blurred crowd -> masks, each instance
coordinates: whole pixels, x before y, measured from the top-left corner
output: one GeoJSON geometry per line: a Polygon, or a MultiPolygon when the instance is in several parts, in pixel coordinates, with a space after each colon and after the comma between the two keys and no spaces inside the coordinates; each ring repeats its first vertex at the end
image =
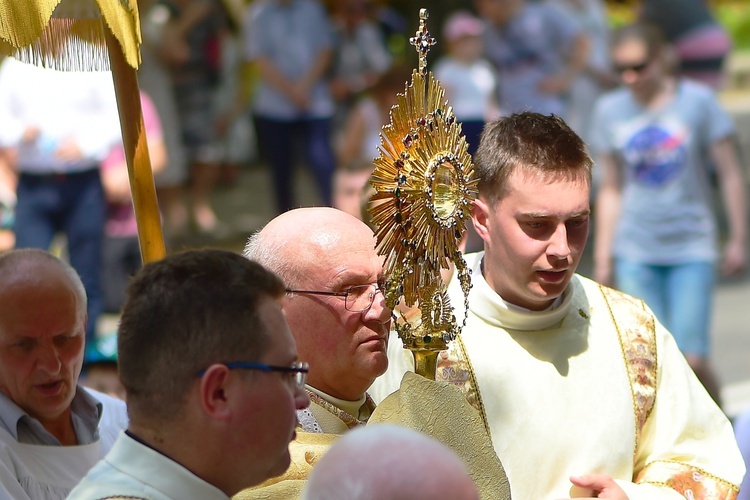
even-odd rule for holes
{"type": "MultiPolygon", "coordinates": [[[[373,158],[378,155],[379,135],[398,92],[403,92],[417,59],[406,42],[415,26],[390,3],[376,0],[251,0],[139,0],[143,40],[139,76],[146,129],[167,245],[189,233],[220,237],[227,232],[226,222],[218,218],[211,201],[217,185],[234,182],[241,166],[257,162],[270,172],[277,214],[300,205],[292,180],[298,163],[309,169],[318,201],[362,218],[373,158]]],[[[20,246],[50,247],[56,234],[65,233],[67,251],[88,288],[91,318],[120,309],[125,282],[141,266],[124,156],[119,142],[110,80],[80,74],[54,86],[55,72],[39,68],[32,71],[8,58],[0,68],[0,250],[20,246]],[[69,125],[76,110],[89,113],[88,128],[69,125]],[[32,81],[43,82],[47,97],[40,101],[32,81]],[[82,196],[84,184],[91,196],[82,196]]],[[[485,123],[505,114],[527,110],[561,115],[588,143],[594,107],[600,96],[644,68],[614,66],[609,44],[612,27],[604,0],[476,0],[465,7],[442,13],[427,25],[440,42],[428,65],[443,85],[473,154],[485,123]]],[[[723,59],[731,49],[729,39],[702,0],[682,2],[676,10],[674,0],[645,0],[633,4],[634,18],[657,23],[673,48],[671,68],[720,89],[723,59]]],[[[477,249],[477,240],[469,235],[468,250],[477,249]]]]}
{"type": "MultiPolygon", "coordinates": [[[[562,117],[589,146],[595,162],[592,194],[594,279],[643,299],[669,331],[710,395],[719,403],[719,385],[709,364],[712,298],[718,274],[737,275],[747,268],[747,218],[746,183],[731,118],[717,100],[732,42],[705,0],[641,0],[632,2],[634,25],[614,28],[604,0],[475,0],[441,14],[427,24],[439,43],[427,66],[442,84],[473,155],[486,124],[503,116],[529,111],[562,117]],[[721,235],[715,220],[716,205],[724,208],[727,235],[721,235]]],[[[337,208],[365,221],[370,176],[390,110],[409,81],[417,59],[407,42],[417,26],[390,1],[370,0],[138,0],[143,41],[138,75],[145,128],[167,247],[189,234],[223,238],[230,230],[212,205],[218,186],[234,183],[241,168],[252,163],[268,170],[277,215],[301,206],[294,182],[297,165],[308,169],[318,204],[337,208]]],[[[137,229],[110,74],[60,72],[7,59],[0,61],[0,252],[14,248],[51,248],[65,255],[82,279],[88,299],[85,363],[90,371],[117,358],[112,338],[96,334],[100,314],[121,312],[127,283],[141,266],[137,229]]],[[[112,370],[105,370],[99,389],[121,392],[112,370]]],[[[463,251],[481,251],[483,242],[470,227],[463,251]]]]}

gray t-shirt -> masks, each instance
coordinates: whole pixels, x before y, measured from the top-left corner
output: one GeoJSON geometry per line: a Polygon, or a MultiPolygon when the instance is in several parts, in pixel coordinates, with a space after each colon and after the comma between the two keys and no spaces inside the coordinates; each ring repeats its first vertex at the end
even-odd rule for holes
{"type": "Polygon", "coordinates": [[[615,256],[642,263],[661,264],[674,264],[691,261],[712,261],[717,258],[716,241],[716,225],[712,208],[711,191],[707,163],[711,144],[733,133],[734,127],[730,117],[721,107],[712,90],[701,84],[689,81],[680,81],[674,99],[658,111],[647,110],[635,101],[628,89],[621,88],[606,94],[597,102],[591,128],[591,146],[594,152],[614,154],[621,168],[622,195],[621,212],[616,231],[613,252],[615,256]]]}

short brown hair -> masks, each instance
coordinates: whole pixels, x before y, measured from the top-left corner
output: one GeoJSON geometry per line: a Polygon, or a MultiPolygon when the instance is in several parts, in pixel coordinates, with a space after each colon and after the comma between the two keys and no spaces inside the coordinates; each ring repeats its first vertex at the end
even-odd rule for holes
{"type": "Polygon", "coordinates": [[[189,386],[197,379],[197,373],[213,363],[260,360],[269,342],[266,326],[261,322],[258,310],[264,299],[278,299],[284,294],[284,284],[277,276],[257,263],[225,250],[205,249],[178,253],[144,266],[129,284],[118,332],[118,355],[120,378],[126,390],[131,419],[140,416],[167,421],[179,414],[189,386]]]}
{"type": "Polygon", "coordinates": [[[551,178],[567,178],[583,180],[591,182],[593,163],[585,143],[559,116],[529,112],[523,112],[504,117],[486,125],[482,133],[475,159],[476,172],[479,179],[479,194],[491,203],[501,200],[507,193],[507,180],[517,168],[527,169],[534,173],[551,178]]]}

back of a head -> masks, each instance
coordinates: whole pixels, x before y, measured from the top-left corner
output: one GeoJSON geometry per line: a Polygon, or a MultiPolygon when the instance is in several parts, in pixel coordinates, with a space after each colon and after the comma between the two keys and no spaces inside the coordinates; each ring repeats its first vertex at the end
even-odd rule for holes
{"type": "Polygon", "coordinates": [[[408,428],[389,424],[376,424],[352,430],[339,439],[314,467],[302,496],[306,500],[429,500],[436,498],[449,498],[453,500],[475,500],[479,498],[477,490],[460,458],[449,448],[433,438],[408,428]]]}
{"type": "Polygon", "coordinates": [[[196,374],[211,364],[235,361],[241,356],[243,361],[257,361],[263,355],[269,340],[258,310],[265,300],[281,298],[285,287],[278,277],[260,265],[229,251],[208,249],[188,251],[168,256],[162,260],[147,264],[130,282],[118,332],[118,355],[121,380],[126,390],[131,420],[147,418],[151,421],[169,421],[179,414],[187,388],[197,379],[196,374]]]}
{"type": "Polygon", "coordinates": [[[585,143],[561,118],[555,115],[544,115],[532,112],[522,112],[503,117],[486,125],[482,134],[475,159],[476,172],[479,179],[479,196],[491,201],[496,201],[506,196],[507,180],[516,169],[522,169],[530,175],[535,175],[552,180],[561,179],[576,179],[590,183],[593,163],[585,143]]]}

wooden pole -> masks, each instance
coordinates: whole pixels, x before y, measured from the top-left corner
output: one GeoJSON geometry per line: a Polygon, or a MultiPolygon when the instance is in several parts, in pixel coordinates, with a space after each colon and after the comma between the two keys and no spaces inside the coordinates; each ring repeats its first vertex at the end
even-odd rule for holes
{"type": "Polygon", "coordinates": [[[158,205],[145,132],[136,70],[127,64],[118,41],[106,28],[105,31],[122,132],[122,135],[137,226],[142,260],[146,263],[163,258],[166,253],[158,205]]]}

